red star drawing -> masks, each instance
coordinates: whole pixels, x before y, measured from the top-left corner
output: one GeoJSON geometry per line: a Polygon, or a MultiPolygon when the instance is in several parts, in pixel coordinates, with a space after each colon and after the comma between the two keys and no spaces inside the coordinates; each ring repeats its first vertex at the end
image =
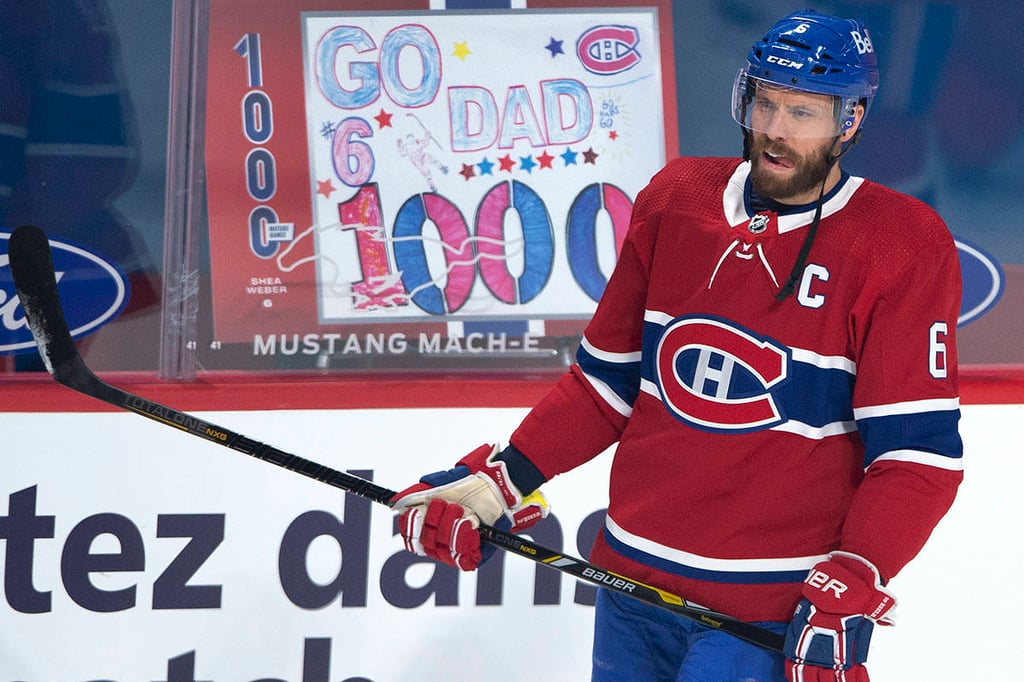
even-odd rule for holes
{"type": "Polygon", "coordinates": [[[596,159],[599,155],[595,152],[594,152],[592,148],[587,148],[589,149],[583,152],[584,159],[584,163],[588,163],[596,166],[596,159]]]}
{"type": "Polygon", "coordinates": [[[383,129],[385,127],[392,127],[391,121],[393,114],[385,112],[385,110],[381,109],[379,114],[373,118],[378,122],[379,129],[383,129]]]}
{"type": "Polygon", "coordinates": [[[505,171],[511,172],[514,166],[515,162],[511,159],[510,155],[506,154],[505,156],[498,159],[500,164],[500,170],[505,171]]]}
{"type": "Polygon", "coordinates": [[[462,170],[458,173],[461,175],[468,181],[469,180],[476,175],[475,170],[473,165],[462,164],[462,170]]]}
{"type": "Polygon", "coordinates": [[[318,188],[316,193],[322,195],[328,199],[335,189],[330,180],[325,181],[317,181],[318,188]]]}
{"type": "Polygon", "coordinates": [[[537,159],[539,162],[541,168],[552,168],[552,162],[554,158],[545,150],[542,155],[538,156],[537,159]]]}
{"type": "Polygon", "coordinates": [[[616,131],[615,130],[611,130],[608,135],[609,139],[613,140],[613,141],[617,139],[618,135],[616,131]]]}

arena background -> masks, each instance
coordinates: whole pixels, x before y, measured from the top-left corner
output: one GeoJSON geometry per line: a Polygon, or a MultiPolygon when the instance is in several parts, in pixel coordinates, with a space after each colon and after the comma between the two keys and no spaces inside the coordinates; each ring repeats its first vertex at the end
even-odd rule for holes
{"type": "MultiPolygon", "coordinates": [[[[592,590],[516,557],[502,557],[478,575],[461,575],[403,554],[388,510],[57,387],[25,344],[7,268],[0,267],[3,370],[0,380],[0,552],[4,577],[0,613],[0,682],[196,681],[385,682],[400,680],[526,680],[542,675],[578,681],[588,677],[592,590]]],[[[409,12],[461,12],[466,9],[657,8],[664,92],[664,155],[737,155],[741,139],[728,113],[731,82],[752,40],[778,17],[808,3],[737,0],[657,2],[293,2],[45,1],[26,12],[19,0],[0,0],[0,83],[22,85],[46,72],[72,74],[79,87],[42,91],[85,99],[116,95],[78,120],[66,100],[18,99],[10,86],[0,116],[0,153],[24,161],[0,163],[0,231],[34,221],[59,241],[77,244],[118,267],[132,287],[116,317],[78,343],[87,363],[113,384],[338,469],[356,471],[394,489],[451,462],[483,441],[504,439],[564,368],[566,336],[540,341],[554,351],[541,359],[505,354],[407,358],[255,357],[250,344],[219,341],[212,274],[245,255],[212,249],[206,181],[235,172],[204,156],[211,140],[194,118],[207,63],[206,19],[252,20],[270,35],[266,17],[295,16],[303,9],[370,15],[409,12]],[[25,128],[12,118],[27,101],[37,112],[25,128]]],[[[1014,644],[1012,615],[1024,607],[1016,582],[1024,557],[1007,539],[1022,511],[1024,419],[1024,251],[1022,175],[1024,164],[1024,82],[1016,70],[1016,28],[1024,17],[1020,3],[990,0],[951,2],[815,2],[816,8],[865,17],[883,62],[883,85],[862,140],[843,167],[929,200],[974,255],[964,295],[976,304],[959,330],[966,479],[957,503],[923,552],[891,583],[900,600],[896,627],[878,632],[870,657],[874,680],[1005,678],[1006,654],[1014,644]]],[[[609,454],[547,486],[556,517],[537,530],[537,540],[584,556],[603,505],[609,454]]],[[[282,164],[297,162],[309,185],[305,146],[275,153],[282,164]]],[[[230,99],[215,114],[237,116],[240,102],[230,99]]],[[[555,29],[538,18],[542,44],[555,29]]],[[[302,105],[274,100],[276,114],[302,105]]]]}

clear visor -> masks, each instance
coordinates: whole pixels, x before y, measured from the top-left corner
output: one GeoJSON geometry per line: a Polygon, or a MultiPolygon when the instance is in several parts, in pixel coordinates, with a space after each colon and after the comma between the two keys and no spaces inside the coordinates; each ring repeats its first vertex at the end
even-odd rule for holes
{"type": "Polygon", "coordinates": [[[733,118],[746,129],[778,138],[793,139],[815,139],[832,138],[843,133],[854,125],[858,102],[857,98],[844,98],[784,87],[749,75],[746,70],[740,70],[734,85],[732,99],[733,118]]]}

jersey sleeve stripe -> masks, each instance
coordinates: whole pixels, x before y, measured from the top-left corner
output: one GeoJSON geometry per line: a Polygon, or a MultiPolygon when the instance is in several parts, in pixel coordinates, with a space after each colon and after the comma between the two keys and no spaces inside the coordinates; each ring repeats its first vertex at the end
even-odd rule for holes
{"type": "Polygon", "coordinates": [[[605,351],[594,346],[584,336],[576,354],[577,364],[589,384],[607,405],[618,413],[627,418],[632,415],[632,409],[639,390],[639,378],[641,353],[627,352],[620,353],[605,351]]]}
{"type": "Polygon", "coordinates": [[[927,412],[948,411],[958,410],[960,405],[958,397],[952,398],[942,398],[928,399],[854,408],[854,417],[858,420],[869,418],[923,413],[927,412]]]}
{"type": "Polygon", "coordinates": [[[608,406],[623,416],[629,418],[632,414],[632,404],[628,403],[619,396],[610,386],[584,371],[583,374],[587,381],[608,406]]]}
{"type": "Polygon", "coordinates": [[[960,415],[959,410],[941,410],[937,411],[905,412],[859,419],[857,423],[865,446],[864,461],[865,468],[880,457],[893,453],[931,453],[933,457],[957,461],[962,457],[963,445],[956,428],[960,415]]]}
{"type": "Polygon", "coordinates": [[[951,457],[923,451],[906,449],[904,450],[895,450],[884,453],[873,460],[872,464],[882,461],[893,461],[914,463],[938,468],[950,471],[963,471],[963,460],[959,457],[951,457]]]}
{"type": "Polygon", "coordinates": [[[607,351],[598,348],[591,344],[585,336],[581,341],[581,347],[590,356],[596,359],[604,362],[616,364],[633,363],[639,363],[641,359],[641,351],[620,353],[607,351]]]}

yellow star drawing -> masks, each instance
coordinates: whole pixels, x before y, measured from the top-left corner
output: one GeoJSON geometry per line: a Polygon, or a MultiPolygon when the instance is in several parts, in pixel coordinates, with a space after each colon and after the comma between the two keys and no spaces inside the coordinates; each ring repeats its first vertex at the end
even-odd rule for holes
{"type": "Polygon", "coordinates": [[[454,50],[452,54],[460,59],[464,61],[467,55],[471,54],[471,51],[468,49],[466,41],[454,43],[454,50]]]}

